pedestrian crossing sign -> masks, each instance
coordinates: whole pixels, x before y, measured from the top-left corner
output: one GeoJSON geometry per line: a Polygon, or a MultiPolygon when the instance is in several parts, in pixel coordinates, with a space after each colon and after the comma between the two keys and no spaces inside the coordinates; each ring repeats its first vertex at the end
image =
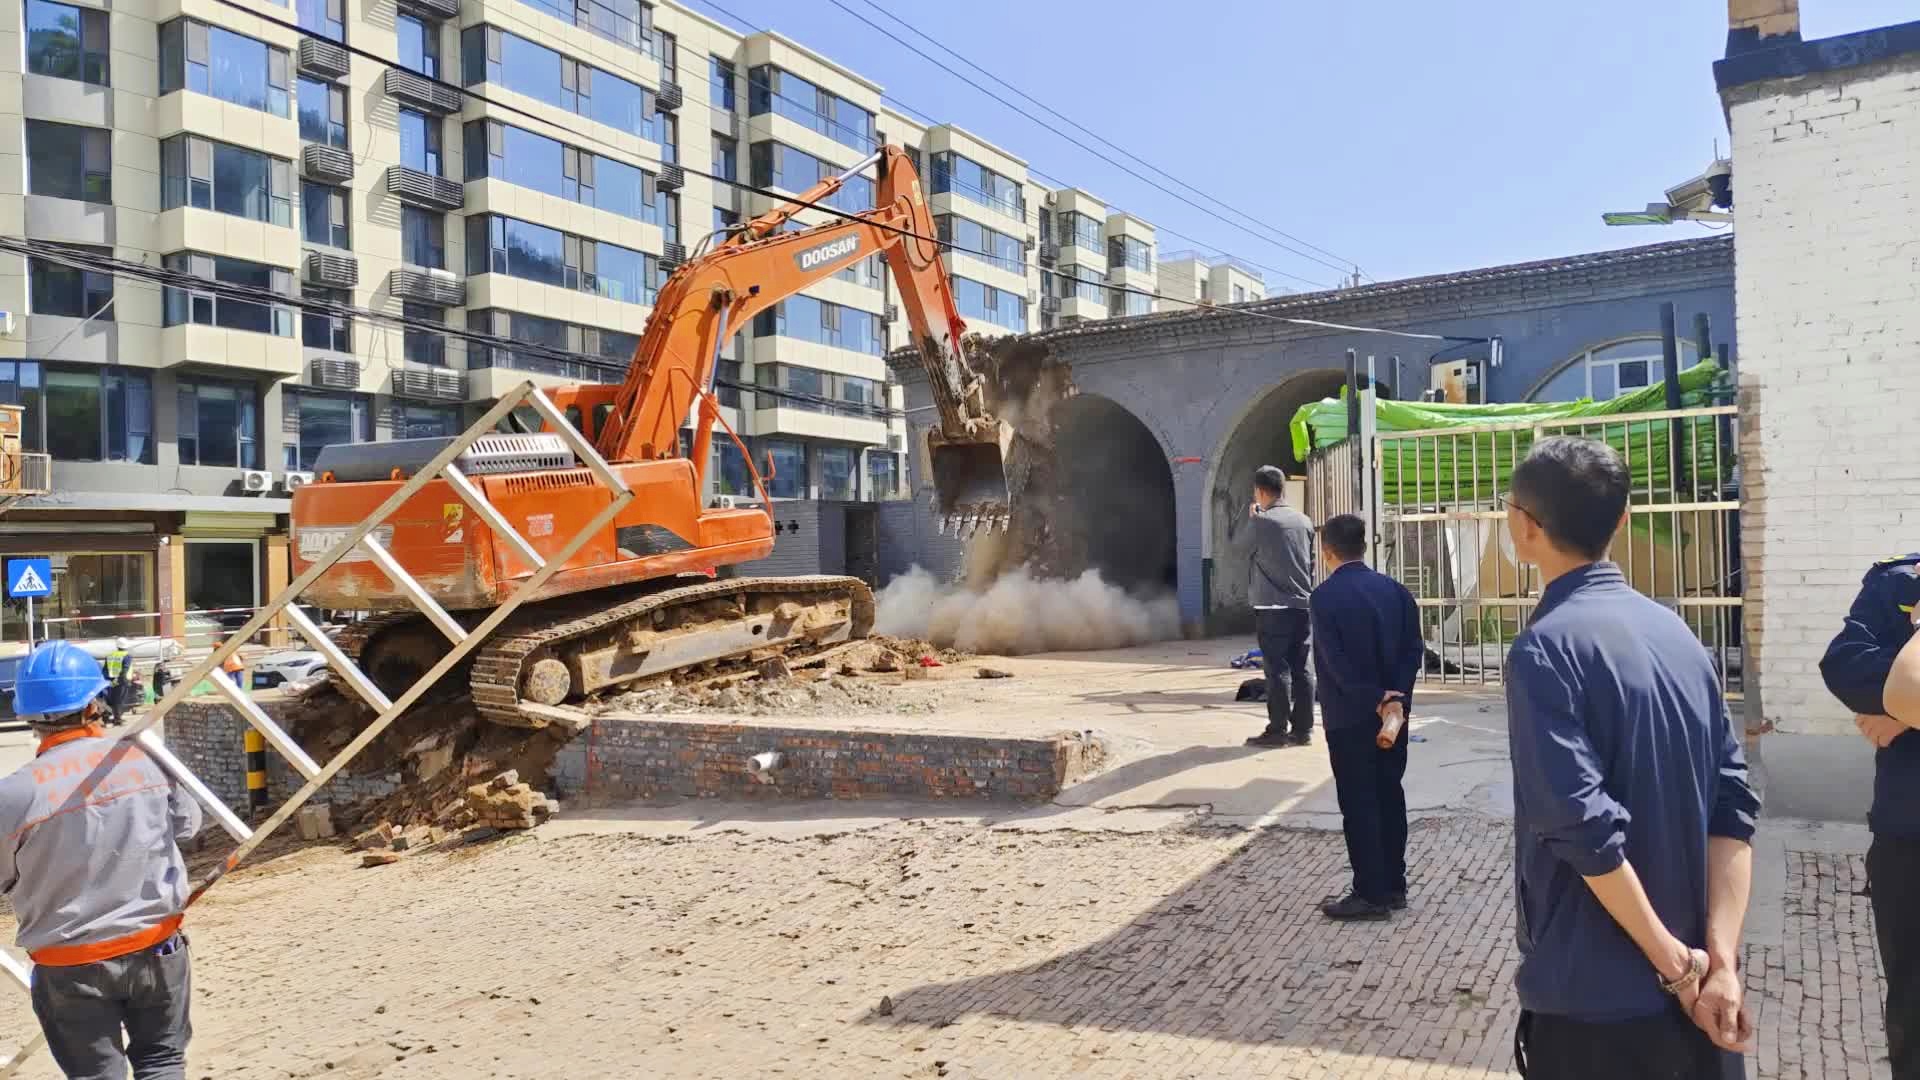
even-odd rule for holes
{"type": "Polygon", "coordinates": [[[50,558],[10,558],[6,563],[7,597],[12,598],[46,597],[51,591],[50,558]]]}

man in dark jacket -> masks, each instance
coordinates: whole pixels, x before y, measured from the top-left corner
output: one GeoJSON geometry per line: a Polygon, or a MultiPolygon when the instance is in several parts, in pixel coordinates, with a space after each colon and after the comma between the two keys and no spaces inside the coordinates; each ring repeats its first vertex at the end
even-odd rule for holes
{"type": "Polygon", "coordinates": [[[1618,1080],[1625,1077],[1702,1080],[1744,1076],[1741,1056],[1752,1030],[1738,967],[1740,939],[1751,882],[1751,841],[1758,804],[1711,658],[1682,618],[1637,591],[1606,556],[1627,515],[1631,479],[1619,455],[1603,443],[1558,436],[1540,440],[1514,471],[1506,511],[1516,556],[1538,568],[1543,585],[1536,612],[1510,649],[1505,672],[1514,789],[1519,965],[1516,982],[1522,1013],[1515,1053],[1523,1075],[1535,1080],[1618,1080]]]}
{"type": "Polygon", "coordinates": [[[1311,741],[1313,691],[1308,672],[1309,598],[1312,588],[1312,521],[1284,502],[1285,476],[1276,466],[1262,466],[1254,476],[1254,503],[1249,507],[1253,550],[1249,597],[1255,612],[1257,637],[1267,684],[1268,724],[1261,734],[1246,741],[1250,746],[1306,745],[1311,741]]]}
{"type": "Polygon", "coordinates": [[[1911,915],[1920,905],[1920,737],[1911,733],[1920,723],[1920,713],[1892,702],[1888,678],[1903,647],[1914,637],[1915,612],[1920,609],[1920,553],[1882,559],[1867,572],[1842,629],[1822,659],[1821,670],[1829,690],[1857,716],[1856,723],[1863,736],[1876,748],[1874,793],[1869,818],[1872,839],[1867,861],[1876,932],[1887,983],[1885,1009],[1889,1055],[1895,1080],[1920,1080],[1920,926],[1911,915]]]}
{"type": "Polygon", "coordinates": [[[1399,582],[1365,565],[1365,522],[1351,514],[1333,517],[1320,529],[1321,552],[1331,573],[1311,595],[1311,623],[1322,716],[1353,877],[1351,892],[1322,906],[1324,915],[1337,920],[1382,919],[1408,903],[1405,858],[1408,826],[1403,780],[1408,758],[1408,733],[1404,725],[1387,747],[1376,744],[1382,733],[1382,710],[1392,701],[1402,712],[1410,708],[1413,685],[1425,653],[1415,599],[1399,582]]]}

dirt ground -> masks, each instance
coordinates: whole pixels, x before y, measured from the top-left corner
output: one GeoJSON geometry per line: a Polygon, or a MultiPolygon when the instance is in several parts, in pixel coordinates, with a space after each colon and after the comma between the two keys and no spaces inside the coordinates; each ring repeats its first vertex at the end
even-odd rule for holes
{"type": "MultiPolygon", "coordinates": [[[[1514,1003],[1505,717],[1497,696],[1479,690],[1421,690],[1408,792],[1415,814],[1412,909],[1387,924],[1340,928],[1313,913],[1346,879],[1324,749],[1254,751],[1239,744],[1262,723],[1261,706],[1232,704],[1234,642],[1182,642],[1124,652],[956,662],[911,691],[942,689],[936,710],[829,716],[841,724],[999,731],[1095,730],[1115,750],[1110,768],[1041,805],[697,802],[568,813],[533,832],[368,869],[339,848],[283,846],[214,889],[189,918],[197,970],[191,1077],[453,1078],[843,1076],[890,1078],[1506,1077],[1514,1003]],[[973,680],[969,664],[1003,667],[1012,679],[973,680]]],[[[1886,1076],[1870,915],[1858,891],[1864,835],[1769,825],[1760,853],[1747,966],[1763,1032],[1751,1075],[1770,1080],[1886,1076]]],[[[0,985],[0,1055],[32,1024],[23,997],[0,985]]],[[[56,1076],[44,1055],[20,1074],[38,1080],[56,1076]]]]}

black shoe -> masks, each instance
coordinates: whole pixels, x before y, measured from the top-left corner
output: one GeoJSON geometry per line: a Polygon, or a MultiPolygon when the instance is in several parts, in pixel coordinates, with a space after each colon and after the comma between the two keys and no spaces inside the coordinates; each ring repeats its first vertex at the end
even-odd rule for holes
{"type": "Polygon", "coordinates": [[[1255,747],[1274,748],[1292,745],[1290,739],[1283,734],[1270,734],[1265,733],[1245,740],[1245,745],[1255,747]]]}
{"type": "Polygon", "coordinates": [[[1400,911],[1405,910],[1408,906],[1408,900],[1406,892],[1397,892],[1389,894],[1387,906],[1394,911],[1400,911]]]}
{"type": "Polygon", "coordinates": [[[1292,735],[1287,738],[1288,745],[1302,747],[1311,745],[1313,740],[1310,735],[1292,735]]]}
{"type": "Polygon", "coordinates": [[[1354,894],[1350,893],[1341,899],[1328,901],[1321,906],[1324,916],[1337,921],[1377,921],[1389,918],[1391,912],[1388,906],[1374,903],[1354,894]]]}

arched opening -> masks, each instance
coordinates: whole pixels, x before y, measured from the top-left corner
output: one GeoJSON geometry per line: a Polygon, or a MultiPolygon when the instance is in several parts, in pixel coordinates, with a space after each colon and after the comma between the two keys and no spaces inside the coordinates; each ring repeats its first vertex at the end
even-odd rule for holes
{"type": "MultiPolygon", "coordinates": [[[[1263,465],[1277,465],[1291,478],[1303,478],[1306,465],[1293,451],[1289,425],[1296,411],[1305,404],[1338,394],[1346,378],[1343,370],[1327,368],[1299,372],[1266,392],[1248,408],[1216,454],[1208,500],[1209,529],[1208,624],[1210,632],[1239,632],[1252,628],[1252,613],[1247,599],[1251,569],[1251,550],[1246,528],[1254,472],[1263,465]]],[[[1288,497],[1298,504],[1298,489],[1288,497]]]]}
{"type": "Polygon", "coordinates": [[[1073,530],[1076,535],[1058,538],[1084,554],[1084,565],[1099,570],[1106,581],[1131,591],[1152,592],[1176,587],[1175,501],[1171,467],[1161,443],[1147,426],[1128,410],[1103,396],[1080,394],[1057,405],[1053,414],[1057,497],[1065,504],[1054,518],[1057,528],[1073,530]]]}

